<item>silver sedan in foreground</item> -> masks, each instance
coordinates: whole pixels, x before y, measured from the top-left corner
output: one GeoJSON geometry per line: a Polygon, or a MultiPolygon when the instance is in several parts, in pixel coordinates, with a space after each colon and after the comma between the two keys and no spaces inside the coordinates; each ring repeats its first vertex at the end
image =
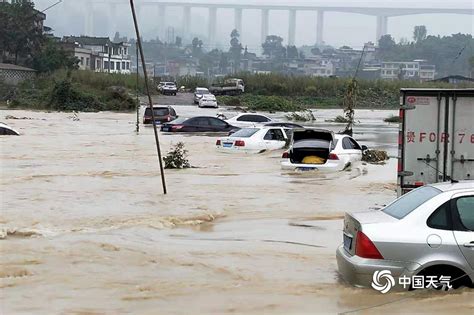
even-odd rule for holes
{"type": "Polygon", "coordinates": [[[404,195],[379,211],[371,211],[355,213],[346,213],[344,221],[343,236],[343,244],[338,248],[336,253],[339,272],[346,281],[356,286],[371,286],[385,294],[393,287],[400,289],[435,288],[437,289],[464,286],[472,286],[474,282],[474,181],[464,181],[462,182],[433,184],[416,189],[404,195]]]}

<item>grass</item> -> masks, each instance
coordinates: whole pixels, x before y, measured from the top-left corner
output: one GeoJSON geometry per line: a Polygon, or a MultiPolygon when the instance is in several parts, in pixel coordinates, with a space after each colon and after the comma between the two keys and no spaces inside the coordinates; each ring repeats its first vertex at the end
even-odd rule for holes
{"type": "MultiPolygon", "coordinates": [[[[8,90],[10,101],[9,108],[21,108],[55,110],[64,111],[99,111],[103,110],[120,111],[128,111],[133,110],[136,106],[136,101],[134,97],[136,90],[137,81],[134,75],[109,74],[105,73],[97,73],[90,71],[61,71],[45,75],[41,75],[30,81],[26,81],[16,87],[10,86],[0,83],[0,90],[8,90]]],[[[141,78],[138,83],[140,92],[143,92],[144,81],[141,78]]]]}

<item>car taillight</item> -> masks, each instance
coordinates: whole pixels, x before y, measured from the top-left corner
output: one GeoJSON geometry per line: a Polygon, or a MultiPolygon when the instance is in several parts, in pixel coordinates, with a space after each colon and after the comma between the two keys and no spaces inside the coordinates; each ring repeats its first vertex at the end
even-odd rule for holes
{"type": "Polygon", "coordinates": [[[356,255],[363,258],[378,259],[384,259],[374,244],[363,232],[359,231],[357,233],[356,245],[355,254],[356,255]]]}
{"type": "Polygon", "coordinates": [[[220,146],[221,144],[221,140],[217,140],[216,142],[216,146],[220,146]]]}
{"type": "Polygon", "coordinates": [[[284,159],[288,159],[289,157],[289,153],[290,152],[287,151],[283,152],[282,157],[284,159]]]}
{"type": "Polygon", "coordinates": [[[178,130],[183,128],[185,126],[181,125],[172,125],[171,128],[173,130],[178,130]]]}
{"type": "Polygon", "coordinates": [[[328,160],[339,160],[338,156],[336,156],[338,155],[334,153],[330,153],[328,157],[328,160]]]}
{"type": "Polygon", "coordinates": [[[420,187],[424,185],[424,183],[422,182],[416,181],[418,182],[416,182],[413,184],[417,187],[420,187]]]}
{"type": "Polygon", "coordinates": [[[241,147],[245,146],[245,142],[242,140],[236,140],[234,144],[234,146],[241,147]]]}

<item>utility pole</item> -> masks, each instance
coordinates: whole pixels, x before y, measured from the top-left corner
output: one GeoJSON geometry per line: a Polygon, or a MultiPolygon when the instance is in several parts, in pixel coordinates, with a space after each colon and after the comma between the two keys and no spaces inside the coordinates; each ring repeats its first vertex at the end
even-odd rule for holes
{"type": "Polygon", "coordinates": [[[139,94],[139,71],[138,67],[139,59],[138,44],[136,41],[135,45],[136,43],[136,100],[137,104],[136,113],[136,129],[137,135],[139,132],[139,113],[140,109],[139,94]]]}
{"type": "Polygon", "coordinates": [[[140,31],[139,33],[138,23],[135,11],[134,2],[133,0],[130,0],[130,4],[136,33],[137,43],[141,58],[142,65],[144,73],[145,87],[146,92],[148,97],[150,112],[151,110],[152,122],[153,128],[158,159],[161,177],[163,192],[166,196],[167,191],[165,178],[160,146],[158,134],[156,126],[155,116],[153,108],[153,104],[152,99],[149,88],[148,75],[147,75],[145,59],[141,42],[140,31]]]}

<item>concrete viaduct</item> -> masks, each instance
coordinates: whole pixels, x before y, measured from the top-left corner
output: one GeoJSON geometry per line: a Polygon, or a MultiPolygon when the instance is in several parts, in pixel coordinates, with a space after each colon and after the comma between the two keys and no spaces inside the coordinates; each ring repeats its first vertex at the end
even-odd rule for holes
{"type": "MultiPolygon", "coordinates": [[[[209,12],[207,21],[209,46],[214,47],[216,39],[217,15],[218,9],[234,9],[234,28],[242,32],[243,10],[259,10],[261,14],[261,43],[269,33],[270,22],[269,17],[269,12],[275,10],[288,11],[288,45],[294,45],[296,32],[296,16],[298,11],[310,11],[315,12],[317,24],[315,32],[316,36],[316,43],[322,44],[324,32],[324,16],[326,12],[340,12],[376,16],[376,41],[388,32],[388,21],[389,17],[423,14],[453,14],[474,15],[474,8],[397,8],[344,6],[296,5],[266,5],[246,3],[221,3],[208,1],[198,2],[187,1],[181,2],[169,1],[137,0],[136,5],[138,13],[155,8],[158,12],[158,29],[164,30],[166,25],[166,11],[168,7],[179,7],[183,9],[182,26],[183,34],[189,34],[192,16],[192,8],[206,8],[209,12]]],[[[117,30],[114,17],[118,6],[128,6],[129,2],[121,0],[113,0],[111,1],[93,1],[86,7],[85,18],[85,35],[94,35],[93,14],[93,4],[104,4],[108,6],[109,20],[112,24],[112,29],[117,30]]]]}

